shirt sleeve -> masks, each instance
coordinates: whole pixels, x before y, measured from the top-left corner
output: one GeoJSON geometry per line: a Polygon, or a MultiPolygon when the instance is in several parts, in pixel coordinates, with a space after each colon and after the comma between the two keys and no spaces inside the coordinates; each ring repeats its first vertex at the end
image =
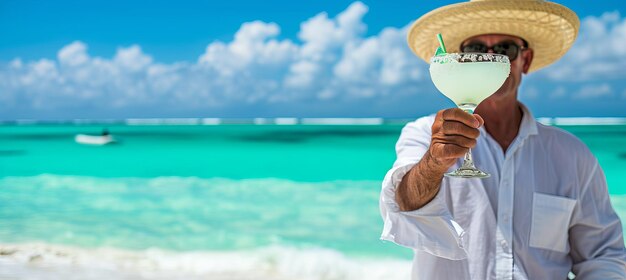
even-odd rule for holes
{"type": "Polygon", "coordinates": [[[626,279],[626,250],[624,246],[623,232],[620,220],[610,204],[607,186],[604,174],[594,158],[595,164],[588,176],[580,194],[579,201],[574,209],[571,226],[569,230],[570,252],[573,262],[572,272],[576,275],[576,279],[626,279]]]}
{"type": "Polygon", "coordinates": [[[436,256],[453,260],[467,259],[465,231],[454,221],[444,198],[448,188],[443,185],[433,200],[419,209],[412,211],[401,212],[395,198],[396,188],[406,173],[420,160],[427,150],[430,143],[430,129],[434,116],[419,119],[405,126],[396,145],[397,158],[392,169],[387,173],[383,181],[380,199],[380,209],[384,224],[381,239],[393,242],[399,245],[420,251],[424,251],[436,256]]]}

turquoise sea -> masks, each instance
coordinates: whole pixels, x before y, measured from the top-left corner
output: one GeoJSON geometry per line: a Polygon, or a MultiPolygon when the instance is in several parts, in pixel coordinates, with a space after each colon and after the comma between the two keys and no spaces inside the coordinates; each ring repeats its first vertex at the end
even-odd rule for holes
{"type": "MultiPolygon", "coordinates": [[[[411,251],[379,240],[382,224],[377,207],[381,180],[395,159],[394,146],[403,124],[359,125],[265,125],[241,124],[201,125],[133,125],[118,124],[40,124],[0,126],[0,279],[44,279],[52,274],[54,279],[408,279],[411,251]],[[76,143],[73,136],[80,133],[97,134],[106,126],[118,143],[102,146],[89,146],[76,143]]],[[[622,219],[626,219],[626,179],[623,175],[626,162],[626,125],[563,126],[583,140],[598,158],[606,174],[613,205],[622,219]]]]}

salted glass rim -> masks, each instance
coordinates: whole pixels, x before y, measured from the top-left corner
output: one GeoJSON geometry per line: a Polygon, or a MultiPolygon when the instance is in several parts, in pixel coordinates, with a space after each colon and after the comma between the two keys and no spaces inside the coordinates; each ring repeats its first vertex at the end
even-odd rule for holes
{"type": "Polygon", "coordinates": [[[431,64],[459,63],[482,62],[493,62],[510,64],[509,56],[499,54],[489,53],[446,53],[448,54],[433,56],[430,61],[431,64]]]}

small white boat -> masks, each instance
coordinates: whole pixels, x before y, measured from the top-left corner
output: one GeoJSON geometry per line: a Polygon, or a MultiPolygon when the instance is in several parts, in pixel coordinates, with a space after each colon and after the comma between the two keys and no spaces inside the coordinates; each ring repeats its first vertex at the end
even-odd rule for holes
{"type": "Polygon", "coordinates": [[[93,145],[102,145],[109,144],[115,142],[115,141],[111,135],[95,135],[77,134],[75,137],[75,142],[82,144],[93,145]]]}

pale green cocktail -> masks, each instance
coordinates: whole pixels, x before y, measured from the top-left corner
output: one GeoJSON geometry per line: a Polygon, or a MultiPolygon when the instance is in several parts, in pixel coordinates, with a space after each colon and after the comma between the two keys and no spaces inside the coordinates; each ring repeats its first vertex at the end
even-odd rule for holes
{"type": "MultiPolygon", "coordinates": [[[[510,74],[510,63],[508,57],[503,55],[484,53],[451,53],[436,56],[431,59],[430,68],[431,79],[439,91],[454,102],[460,108],[471,114],[473,113],[478,104],[498,90],[510,74]]],[[[470,150],[465,156],[462,166],[458,169],[444,175],[453,177],[474,178],[486,178],[490,175],[476,168],[473,163],[470,150]]]]}

